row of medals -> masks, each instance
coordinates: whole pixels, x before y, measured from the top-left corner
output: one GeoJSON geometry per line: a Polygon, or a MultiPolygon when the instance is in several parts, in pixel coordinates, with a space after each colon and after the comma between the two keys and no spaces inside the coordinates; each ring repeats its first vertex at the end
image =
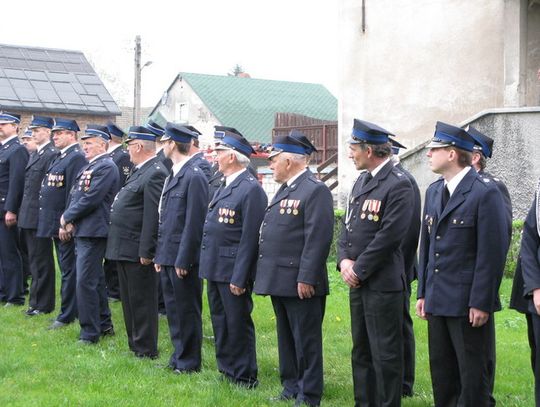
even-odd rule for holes
{"type": "Polygon", "coordinates": [[[49,187],[53,186],[58,187],[62,187],[63,185],[64,175],[54,174],[49,174],[48,176],[48,180],[47,184],[49,187]]]}
{"type": "Polygon", "coordinates": [[[381,205],[381,201],[377,200],[365,200],[362,207],[362,212],[360,216],[361,219],[365,219],[367,216],[367,219],[371,221],[378,222],[380,218],[378,214],[380,210],[381,205]],[[367,210],[370,213],[366,213],[367,210]]]}
{"type": "Polygon", "coordinates": [[[223,223],[225,223],[234,224],[234,220],[235,210],[230,209],[226,208],[219,208],[218,211],[219,215],[218,222],[223,223]]]}
{"type": "Polygon", "coordinates": [[[292,200],[284,199],[280,201],[280,214],[285,214],[285,213],[289,214],[298,215],[299,211],[298,212],[298,207],[300,204],[300,200],[292,200]]]}

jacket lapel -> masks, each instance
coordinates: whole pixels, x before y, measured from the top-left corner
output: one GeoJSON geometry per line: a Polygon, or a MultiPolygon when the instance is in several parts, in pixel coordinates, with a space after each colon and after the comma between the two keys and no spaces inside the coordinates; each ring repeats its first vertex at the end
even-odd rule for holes
{"type": "MultiPolygon", "coordinates": [[[[381,180],[385,179],[392,170],[393,168],[393,163],[390,161],[384,165],[381,169],[373,178],[360,188],[354,191],[354,199],[360,196],[368,193],[372,190],[376,188],[381,180]]],[[[366,172],[362,177],[368,176],[366,172]]]]}
{"type": "Polygon", "coordinates": [[[249,173],[246,169],[245,171],[240,174],[231,184],[226,187],[220,188],[215,194],[212,200],[209,205],[209,207],[215,206],[217,202],[229,196],[232,192],[249,173]]]}
{"type": "MultiPolygon", "coordinates": [[[[457,187],[450,197],[449,201],[447,202],[446,206],[442,211],[439,218],[439,222],[461,204],[465,201],[466,196],[471,189],[473,183],[477,175],[475,170],[471,168],[469,171],[458,185],[457,187]]],[[[445,188],[443,183],[442,186],[439,190],[438,198],[440,203],[442,202],[441,197],[442,192],[442,188],[445,188]]]]}

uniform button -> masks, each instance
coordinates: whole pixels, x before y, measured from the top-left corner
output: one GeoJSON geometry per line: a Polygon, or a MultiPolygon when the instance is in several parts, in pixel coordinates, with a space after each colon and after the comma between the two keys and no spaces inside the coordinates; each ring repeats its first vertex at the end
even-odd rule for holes
{"type": "Polygon", "coordinates": [[[261,254],[260,253],[259,258],[262,258],[264,256],[261,254]]]}
{"type": "Polygon", "coordinates": [[[265,222],[264,221],[263,226],[266,226],[268,224],[265,222]]]}
{"type": "Polygon", "coordinates": [[[290,263],[291,267],[293,264],[292,260],[290,263]]]}
{"type": "Polygon", "coordinates": [[[437,268],[433,271],[436,273],[440,272],[439,271],[439,269],[437,268]]]}
{"type": "Polygon", "coordinates": [[[351,247],[352,247],[352,243],[348,243],[348,246],[351,247]]]}
{"type": "Polygon", "coordinates": [[[202,245],[202,246],[203,251],[206,247],[205,245],[202,245]]]}
{"type": "Polygon", "coordinates": [[[438,235],[437,237],[436,235],[436,240],[440,240],[441,238],[442,237],[438,235]]]}
{"type": "Polygon", "coordinates": [[[264,243],[264,239],[260,239],[261,244],[263,241],[264,243]]]}
{"type": "Polygon", "coordinates": [[[40,210],[42,210],[41,206],[39,209],[40,210]]]}
{"type": "Polygon", "coordinates": [[[205,232],[204,231],[203,236],[206,236],[208,234],[205,232]]]}
{"type": "Polygon", "coordinates": [[[439,253],[435,253],[435,256],[438,257],[441,255],[439,253]]]}
{"type": "MultiPolygon", "coordinates": [[[[207,222],[209,221],[205,220],[205,224],[209,223],[207,222]]],[[[161,222],[160,221],[160,223],[161,223],[161,222]]]]}

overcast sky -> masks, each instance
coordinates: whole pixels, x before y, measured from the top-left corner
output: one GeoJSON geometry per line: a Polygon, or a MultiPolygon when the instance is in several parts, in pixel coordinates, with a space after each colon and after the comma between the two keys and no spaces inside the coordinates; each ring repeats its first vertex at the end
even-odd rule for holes
{"type": "Polygon", "coordinates": [[[117,1],[113,0],[75,1],[54,0],[48,1],[23,0],[12,4],[13,12],[3,17],[0,26],[0,42],[7,44],[69,49],[83,51],[120,105],[133,105],[134,50],[135,36],[140,35],[142,39],[142,63],[153,61],[152,65],[142,69],[142,106],[154,106],[179,72],[189,72],[226,75],[237,63],[254,78],[323,83],[335,96],[337,88],[337,0],[183,0],[117,1]]]}

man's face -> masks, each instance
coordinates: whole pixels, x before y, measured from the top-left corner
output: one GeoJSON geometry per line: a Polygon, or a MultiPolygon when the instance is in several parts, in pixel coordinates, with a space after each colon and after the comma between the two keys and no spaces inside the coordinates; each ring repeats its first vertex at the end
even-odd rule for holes
{"type": "Polygon", "coordinates": [[[55,147],[61,150],[68,146],[74,142],[74,134],[72,131],[66,130],[57,130],[52,133],[52,137],[55,147]]]}
{"type": "Polygon", "coordinates": [[[349,152],[348,156],[353,162],[357,170],[367,169],[368,155],[368,150],[362,150],[359,144],[349,144],[349,152]]]}
{"type": "Polygon", "coordinates": [[[446,168],[447,169],[450,164],[450,159],[452,154],[456,153],[450,149],[444,148],[430,148],[426,154],[429,160],[430,169],[435,173],[442,174],[446,168]]]}
{"type": "Polygon", "coordinates": [[[12,123],[2,123],[4,124],[0,124],[0,139],[4,139],[12,136],[16,134],[17,130],[17,125],[12,123]]]}
{"type": "Polygon", "coordinates": [[[47,143],[50,139],[50,129],[49,129],[45,127],[38,127],[33,129],[32,130],[32,135],[34,142],[38,145],[42,145],[47,143]]]}
{"type": "Polygon", "coordinates": [[[127,144],[127,149],[130,157],[130,161],[136,165],[140,164],[139,159],[139,154],[142,148],[140,143],[136,141],[129,141],[127,144]]]}
{"type": "Polygon", "coordinates": [[[26,137],[22,138],[22,143],[26,148],[29,153],[31,153],[37,150],[37,146],[36,143],[32,137],[26,137]]]}
{"type": "Polygon", "coordinates": [[[170,158],[175,147],[175,142],[171,139],[166,141],[163,144],[163,152],[165,157],[170,158]]]}
{"type": "Polygon", "coordinates": [[[270,168],[273,172],[273,176],[274,180],[278,183],[283,183],[287,181],[289,177],[288,176],[288,171],[289,161],[283,154],[279,154],[269,159],[270,163],[270,168]]]}
{"type": "Polygon", "coordinates": [[[106,144],[101,138],[97,137],[92,137],[83,140],[82,145],[85,156],[88,161],[99,155],[106,152],[106,144]]]}
{"type": "Polygon", "coordinates": [[[229,169],[231,165],[234,160],[231,156],[233,155],[232,150],[224,149],[226,150],[216,150],[216,160],[218,164],[218,170],[223,173],[225,173],[229,169]]]}

